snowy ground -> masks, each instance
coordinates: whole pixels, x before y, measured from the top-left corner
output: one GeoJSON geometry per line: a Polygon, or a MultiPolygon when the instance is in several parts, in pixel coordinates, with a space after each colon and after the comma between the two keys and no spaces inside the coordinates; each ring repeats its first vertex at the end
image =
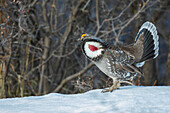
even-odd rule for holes
{"type": "Polygon", "coordinates": [[[127,87],[122,87],[118,90],[116,90],[111,93],[101,93],[101,89],[90,91],[86,93],[82,94],[73,94],[67,95],[54,93],[43,96],[26,97],[22,98],[20,98],[0,99],[0,113],[77,113],[81,112],[86,113],[94,113],[98,112],[113,113],[170,113],[170,86],[148,87],[126,86],[127,87]]]}

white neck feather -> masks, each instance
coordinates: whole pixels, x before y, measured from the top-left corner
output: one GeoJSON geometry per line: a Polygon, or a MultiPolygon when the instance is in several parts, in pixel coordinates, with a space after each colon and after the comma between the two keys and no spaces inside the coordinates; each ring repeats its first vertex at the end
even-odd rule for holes
{"type": "Polygon", "coordinates": [[[103,51],[105,50],[100,47],[104,47],[98,42],[86,42],[84,46],[84,50],[86,55],[90,58],[95,58],[101,55],[102,55],[102,51],[103,51]],[[92,45],[98,48],[98,50],[94,51],[92,51],[89,49],[89,45],[92,45]]]}

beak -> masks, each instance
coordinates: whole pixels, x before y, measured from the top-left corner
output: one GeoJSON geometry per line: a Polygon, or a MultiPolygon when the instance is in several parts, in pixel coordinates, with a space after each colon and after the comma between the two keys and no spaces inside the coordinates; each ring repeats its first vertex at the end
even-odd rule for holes
{"type": "Polygon", "coordinates": [[[78,39],[77,40],[77,41],[81,41],[81,38],[80,38],[78,39]]]}

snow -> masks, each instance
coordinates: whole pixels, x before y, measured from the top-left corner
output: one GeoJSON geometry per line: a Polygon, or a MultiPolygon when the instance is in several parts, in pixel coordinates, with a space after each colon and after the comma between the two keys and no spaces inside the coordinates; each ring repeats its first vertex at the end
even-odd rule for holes
{"type": "Polygon", "coordinates": [[[168,113],[170,110],[170,86],[127,86],[123,87],[120,87],[120,89],[116,90],[111,93],[110,92],[106,93],[101,93],[102,89],[93,90],[85,93],[77,94],[64,94],[52,93],[47,95],[41,96],[33,96],[20,98],[16,98],[0,99],[0,113],[78,113],[82,112],[83,113],[95,113],[99,112],[110,113],[168,113]]]}

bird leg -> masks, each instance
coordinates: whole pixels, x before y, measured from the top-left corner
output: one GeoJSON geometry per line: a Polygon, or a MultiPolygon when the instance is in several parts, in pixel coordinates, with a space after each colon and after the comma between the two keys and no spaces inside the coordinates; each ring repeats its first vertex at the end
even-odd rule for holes
{"type": "Polygon", "coordinates": [[[134,84],[128,81],[120,81],[120,85],[122,83],[128,84],[134,86],[134,84]]]}
{"type": "Polygon", "coordinates": [[[112,92],[114,90],[118,89],[120,87],[121,83],[127,83],[125,84],[135,85],[133,83],[126,81],[120,81],[116,79],[118,78],[113,78],[113,85],[108,89],[104,89],[103,88],[102,93],[108,92],[112,92]]]}
{"type": "Polygon", "coordinates": [[[120,86],[120,82],[121,81],[117,80],[117,78],[113,78],[113,85],[108,89],[103,89],[102,91],[103,93],[108,92],[112,92],[114,90],[118,89],[120,86]]]}

